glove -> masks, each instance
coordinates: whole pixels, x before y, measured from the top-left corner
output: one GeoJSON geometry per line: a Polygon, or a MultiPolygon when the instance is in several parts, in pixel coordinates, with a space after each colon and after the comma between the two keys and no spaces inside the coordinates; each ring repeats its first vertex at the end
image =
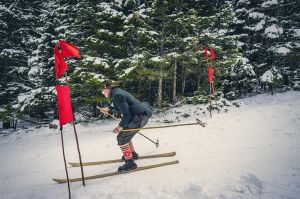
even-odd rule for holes
{"type": "Polygon", "coordinates": [[[107,114],[109,110],[109,108],[107,107],[103,108],[98,109],[101,110],[99,111],[105,114],[107,114]]]}
{"type": "Polygon", "coordinates": [[[117,133],[116,134],[120,133],[123,128],[120,126],[118,126],[113,129],[113,133],[117,133]]]}

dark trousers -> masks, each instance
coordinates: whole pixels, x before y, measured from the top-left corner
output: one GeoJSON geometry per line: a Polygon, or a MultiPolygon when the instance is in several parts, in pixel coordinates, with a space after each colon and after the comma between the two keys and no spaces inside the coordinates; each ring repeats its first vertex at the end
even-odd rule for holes
{"type": "MultiPolygon", "coordinates": [[[[137,128],[141,128],[145,126],[148,122],[149,117],[147,115],[143,114],[134,114],[131,120],[126,128],[124,128],[124,130],[127,129],[137,128]]],[[[120,132],[117,136],[118,145],[122,145],[126,144],[131,141],[131,140],[138,131],[139,130],[134,130],[136,131],[132,131],[120,132]]]]}

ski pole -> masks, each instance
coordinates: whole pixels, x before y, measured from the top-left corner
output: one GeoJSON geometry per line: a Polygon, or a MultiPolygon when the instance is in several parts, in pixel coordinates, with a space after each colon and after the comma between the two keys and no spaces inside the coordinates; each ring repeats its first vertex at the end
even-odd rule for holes
{"type": "Polygon", "coordinates": [[[130,131],[145,130],[149,129],[164,128],[174,127],[181,126],[194,125],[198,125],[196,124],[203,126],[201,127],[205,127],[206,124],[200,120],[198,119],[196,119],[197,122],[196,123],[192,123],[178,124],[173,125],[157,126],[149,127],[141,128],[127,129],[121,130],[124,132],[130,131]]]}
{"type": "MultiPolygon", "coordinates": [[[[159,145],[159,141],[157,138],[156,142],[151,139],[143,134],[139,132],[136,132],[139,134],[150,141],[155,144],[155,145],[157,149],[159,145]]],[[[101,112],[103,113],[111,117],[117,121],[120,120],[107,112],[104,113],[105,112],[101,112]]],[[[125,131],[128,129],[124,130],[121,130],[121,132],[127,132],[129,131],[125,131]]],[[[97,106],[97,107],[100,111],[100,107],[97,106]]]]}

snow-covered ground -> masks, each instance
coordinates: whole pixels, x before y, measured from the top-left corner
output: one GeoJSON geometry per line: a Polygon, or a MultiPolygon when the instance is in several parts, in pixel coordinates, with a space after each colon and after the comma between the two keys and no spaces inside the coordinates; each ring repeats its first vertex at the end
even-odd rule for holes
{"type": "MultiPolygon", "coordinates": [[[[219,114],[214,111],[212,119],[207,112],[203,114],[203,107],[199,106],[187,105],[170,110],[164,114],[156,115],[147,126],[158,125],[157,121],[170,120],[181,123],[194,122],[196,117],[208,123],[205,128],[198,126],[189,126],[141,131],[153,139],[160,139],[160,146],[157,150],[152,143],[137,134],[133,140],[138,153],[142,155],[174,151],[178,152],[175,157],[147,160],[138,160],[136,164],[140,166],[178,159],[180,164],[143,171],[87,181],[84,188],[80,182],[71,183],[72,198],[82,199],[117,198],[145,199],[192,198],[245,198],[279,198],[300,199],[300,92],[291,92],[272,95],[264,94],[241,100],[242,104],[240,108],[233,106],[229,107],[227,113],[223,109],[219,114]],[[181,115],[190,116],[185,118],[181,115]]],[[[67,184],[57,184],[51,179],[65,177],[60,135],[59,131],[44,127],[30,131],[20,130],[10,135],[0,137],[0,199],[39,199],[68,198],[67,184]]],[[[110,131],[117,123],[112,120],[84,125],[78,123],[77,128],[83,161],[91,161],[111,159],[122,157],[120,151],[116,144],[115,135],[110,131]]],[[[64,130],[67,161],[78,161],[76,145],[72,125],[66,125],[64,130]]],[[[100,166],[84,167],[85,176],[115,171],[120,164],[112,164],[100,166]]],[[[69,168],[70,177],[81,177],[79,168],[69,168]]]]}

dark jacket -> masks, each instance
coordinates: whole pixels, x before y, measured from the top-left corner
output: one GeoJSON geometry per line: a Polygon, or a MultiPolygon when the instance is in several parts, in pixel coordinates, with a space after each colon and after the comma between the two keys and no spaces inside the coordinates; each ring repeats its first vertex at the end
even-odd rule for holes
{"type": "Polygon", "coordinates": [[[142,103],[131,95],[131,94],[124,90],[120,88],[113,88],[112,91],[112,100],[114,107],[114,108],[119,109],[122,115],[122,119],[119,124],[123,128],[127,127],[128,124],[132,118],[134,114],[144,114],[150,117],[151,117],[153,112],[151,108],[151,107],[148,106],[142,103]]]}

